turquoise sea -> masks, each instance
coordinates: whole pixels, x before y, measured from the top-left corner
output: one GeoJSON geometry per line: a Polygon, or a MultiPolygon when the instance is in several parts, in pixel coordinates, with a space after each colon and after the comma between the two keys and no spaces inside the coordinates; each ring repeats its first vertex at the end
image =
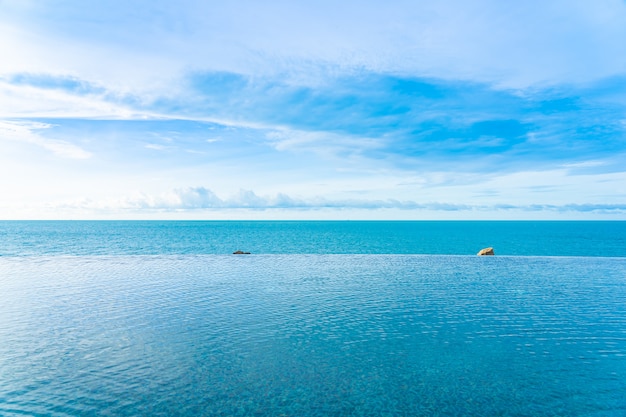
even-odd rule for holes
{"type": "Polygon", "coordinates": [[[626,222],[86,222],[0,221],[0,416],[622,416],[626,415],[626,222]],[[477,257],[476,251],[493,245],[497,256],[477,257]],[[234,250],[250,251],[252,255],[231,255],[234,250]]]}

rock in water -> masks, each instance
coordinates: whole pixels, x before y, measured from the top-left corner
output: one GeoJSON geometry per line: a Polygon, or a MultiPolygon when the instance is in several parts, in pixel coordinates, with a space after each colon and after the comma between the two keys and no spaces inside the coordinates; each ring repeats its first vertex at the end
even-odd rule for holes
{"type": "Polygon", "coordinates": [[[232,253],[234,254],[238,254],[236,255],[243,254],[250,254],[250,252],[246,252],[239,250],[236,251],[232,253]]]}
{"type": "Polygon", "coordinates": [[[481,249],[477,254],[478,256],[491,255],[495,255],[494,250],[492,247],[488,247],[488,248],[481,249]]]}

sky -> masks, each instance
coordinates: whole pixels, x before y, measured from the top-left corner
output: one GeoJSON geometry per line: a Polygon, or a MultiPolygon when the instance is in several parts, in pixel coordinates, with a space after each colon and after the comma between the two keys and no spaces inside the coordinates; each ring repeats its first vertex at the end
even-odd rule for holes
{"type": "Polygon", "coordinates": [[[499,0],[375,1],[369,0],[317,1],[107,0],[0,0],[0,219],[277,219],[382,220],[551,219],[626,220],[626,0],[531,0],[507,3],[499,0]]]}

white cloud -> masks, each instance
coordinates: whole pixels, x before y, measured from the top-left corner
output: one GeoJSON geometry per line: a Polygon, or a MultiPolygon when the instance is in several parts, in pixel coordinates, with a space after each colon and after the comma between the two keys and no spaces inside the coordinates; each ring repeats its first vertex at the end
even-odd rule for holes
{"type": "Polygon", "coordinates": [[[112,102],[98,94],[80,95],[59,89],[43,88],[26,85],[14,85],[0,78],[0,118],[85,118],[130,119],[142,119],[149,115],[140,111],[136,111],[127,106],[112,102]]]}
{"type": "Polygon", "coordinates": [[[208,2],[85,2],[44,3],[0,0],[5,8],[0,15],[0,137],[5,144],[1,169],[5,178],[22,168],[18,181],[4,179],[3,193],[14,189],[13,198],[28,197],[31,209],[61,207],[52,199],[79,198],[79,203],[66,204],[66,210],[176,212],[211,210],[391,210],[443,212],[489,210],[512,212],[504,202],[520,210],[607,210],[624,203],[626,179],[617,158],[609,164],[601,158],[621,145],[619,134],[606,135],[608,125],[623,116],[623,102],[589,115],[581,104],[585,89],[568,90],[568,83],[591,84],[599,78],[626,73],[626,3],[618,0],[533,0],[512,3],[495,0],[418,2],[405,0],[384,4],[379,1],[311,2],[256,1],[208,2]],[[460,119],[509,117],[523,119],[529,106],[541,114],[524,144],[516,145],[506,155],[497,148],[509,142],[496,133],[480,136],[473,145],[490,158],[468,152],[472,140],[455,136],[460,119]],[[169,139],[155,124],[143,130],[117,124],[101,131],[90,119],[140,120],[148,118],[219,123],[221,131],[183,131],[169,139]],[[436,94],[420,108],[420,88],[391,93],[385,81],[361,96],[356,89],[369,89],[371,75],[396,81],[437,79],[433,86],[451,85],[451,99],[436,94]],[[247,75],[240,96],[225,93],[223,84],[216,83],[216,98],[194,83],[194,75],[223,70],[247,75]],[[565,108],[547,101],[545,110],[530,92],[555,83],[573,94],[563,120],[586,119],[579,123],[561,123],[550,115],[565,108]],[[472,91],[492,93],[491,86],[527,89],[520,102],[494,98],[467,100],[472,91]],[[37,147],[62,158],[87,159],[96,151],[99,163],[81,167],[51,158],[29,158],[30,147],[37,147]],[[223,198],[204,188],[183,188],[163,193],[167,189],[196,182],[208,182],[224,196],[242,186],[255,189],[223,198]],[[74,135],[85,125],[94,133],[87,151],[74,135]],[[442,121],[434,127],[450,134],[425,138],[429,120],[442,121]],[[63,84],[64,79],[98,87],[78,91],[63,84]],[[384,114],[396,104],[409,112],[396,118],[384,114]],[[147,194],[117,199],[110,196],[129,193],[131,189],[149,190],[147,194]],[[60,126],[26,121],[55,117],[60,126]],[[561,133],[566,124],[580,134],[561,133]],[[473,81],[486,83],[472,90],[473,81]],[[38,180],[43,176],[54,188],[38,180]],[[551,160],[555,169],[544,170],[551,160]]]}
{"type": "Polygon", "coordinates": [[[562,166],[566,168],[583,168],[596,167],[603,166],[608,164],[607,161],[597,160],[593,160],[589,161],[575,162],[563,164],[562,166]]]}
{"type": "Polygon", "coordinates": [[[120,91],[165,92],[179,89],[178,78],[188,70],[223,70],[257,75],[282,74],[301,81],[315,77],[316,68],[324,68],[322,75],[332,72],[350,72],[359,69],[452,79],[472,80],[520,88],[535,84],[556,84],[572,82],[586,82],[624,72],[626,67],[626,4],[619,0],[569,0],[506,2],[496,0],[419,2],[399,1],[384,4],[378,1],[254,2],[241,0],[226,2],[145,2],[140,6],[117,3],[100,5],[75,1],[62,9],[42,2],[25,8],[13,7],[0,19],[1,53],[3,57],[0,72],[38,72],[42,70],[57,74],[80,74],[82,78],[104,83],[120,91]]]}
{"type": "Polygon", "coordinates": [[[42,148],[62,158],[77,159],[87,159],[91,157],[91,153],[74,144],[65,141],[45,138],[37,133],[37,131],[50,128],[52,125],[44,123],[23,121],[18,122],[12,121],[0,121],[0,140],[8,140],[28,143],[42,148]]]}
{"type": "MultiPolygon", "coordinates": [[[[49,24],[50,20],[39,21],[34,17],[27,14],[18,18],[13,16],[16,22],[7,22],[11,17],[8,13],[0,19],[0,54],[3,58],[0,62],[0,75],[23,73],[39,74],[43,73],[56,76],[75,76],[91,82],[106,85],[108,89],[126,94],[137,92],[148,98],[153,97],[155,93],[164,94],[171,90],[176,83],[175,79],[186,65],[184,61],[178,61],[163,49],[156,53],[148,53],[130,42],[111,43],[96,39],[89,32],[72,35],[56,30],[49,24]]],[[[117,21],[106,21],[99,18],[92,20],[98,26],[92,28],[93,32],[106,33],[119,29],[117,21]]],[[[83,14],[87,19],[88,10],[94,6],[81,3],[71,7],[77,15],[83,14]]],[[[34,7],[34,15],[44,14],[52,16],[55,10],[46,10],[46,5],[40,4],[34,7]]],[[[68,16],[57,15],[56,20],[62,25],[71,26],[73,22],[68,22],[68,16]]]]}
{"type": "Polygon", "coordinates": [[[100,201],[84,200],[63,203],[57,206],[64,209],[87,209],[95,212],[111,210],[115,212],[134,211],[134,210],[164,212],[188,212],[212,210],[218,212],[241,209],[266,211],[283,210],[336,210],[340,211],[351,210],[389,210],[443,212],[477,212],[514,211],[575,212],[588,212],[626,214],[626,203],[586,203],[536,204],[518,203],[512,204],[490,203],[479,203],[471,204],[433,201],[419,202],[412,200],[382,199],[331,199],[319,196],[301,197],[294,197],[281,193],[273,195],[261,196],[250,190],[241,190],[236,194],[228,198],[220,198],[212,191],[204,187],[190,187],[177,189],[155,196],[144,194],[117,200],[100,201]]]}
{"type": "Polygon", "coordinates": [[[154,150],[159,151],[165,150],[169,147],[163,145],[157,144],[147,144],[146,143],[145,148],[154,150]]]}
{"type": "Polygon", "coordinates": [[[348,156],[354,156],[373,149],[379,149],[384,148],[385,144],[383,139],[375,139],[363,137],[358,137],[328,132],[305,131],[283,128],[270,131],[266,135],[270,143],[276,150],[280,151],[303,152],[301,151],[312,152],[327,157],[335,157],[340,154],[344,159],[348,156]]]}
{"type": "Polygon", "coordinates": [[[195,32],[195,40],[188,44],[183,56],[193,56],[195,66],[255,74],[271,72],[292,74],[302,80],[301,66],[310,77],[311,62],[325,67],[330,71],[348,72],[358,68],[440,78],[472,80],[521,88],[534,84],[588,81],[622,72],[626,69],[626,6],[621,0],[576,1],[572,0],[530,1],[510,3],[493,0],[462,1],[450,0],[434,2],[398,1],[383,4],[375,1],[314,2],[231,2],[216,4],[189,5],[187,20],[195,32]],[[203,48],[198,48],[196,42],[203,42],[203,48]]]}

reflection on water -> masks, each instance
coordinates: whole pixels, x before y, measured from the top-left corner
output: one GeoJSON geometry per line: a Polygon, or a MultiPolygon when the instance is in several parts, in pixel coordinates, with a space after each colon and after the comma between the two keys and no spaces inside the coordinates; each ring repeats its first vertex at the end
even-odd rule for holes
{"type": "Polygon", "coordinates": [[[244,257],[208,255],[196,256],[60,257],[0,258],[0,415],[189,415],[258,416],[477,415],[624,415],[626,410],[626,259],[355,255],[252,255],[244,257]]]}

